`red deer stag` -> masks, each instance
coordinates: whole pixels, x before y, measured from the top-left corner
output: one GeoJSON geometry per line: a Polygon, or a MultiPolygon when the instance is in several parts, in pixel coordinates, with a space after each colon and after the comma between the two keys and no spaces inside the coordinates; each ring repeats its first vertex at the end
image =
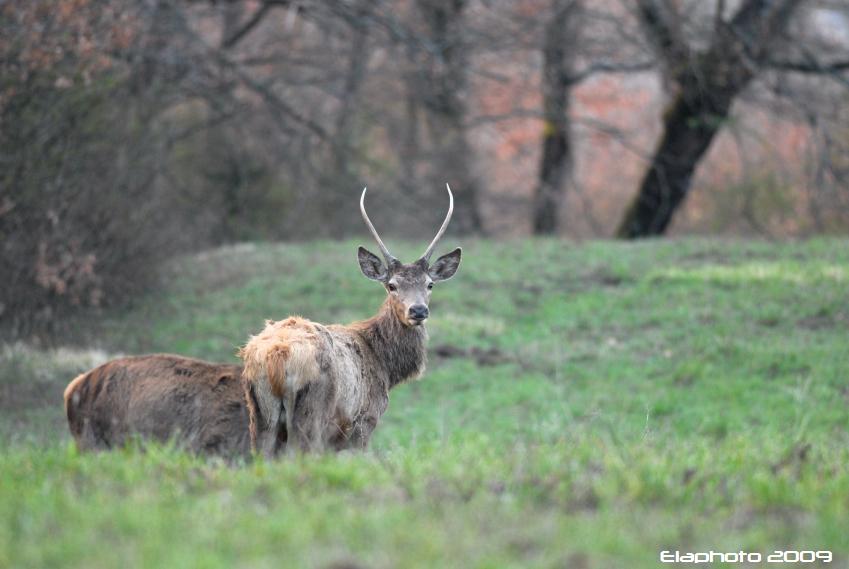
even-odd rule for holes
{"type": "Polygon", "coordinates": [[[112,360],[74,379],[64,391],[65,406],[69,428],[80,450],[99,450],[123,446],[131,437],[174,442],[183,448],[198,453],[234,457],[250,455],[249,416],[240,379],[242,368],[236,365],[215,364],[173,355],[158,354],[112,360]]]}
{"type": "Polygon", "coordinates": [[[382,283],[388,294],[376,316],[347,325],[323,325],[296,316],[277,322],[269,321],[263,331],[252,337],[240,352],[244,362],[243,382],[250,415],[251,444],[269,458],[279,451],[283,439],[287,449],[309,450],[365,448],[379,419],[388,406],[389,391],[398,384],[422,374],[425,369],[427,332],[424,325],[429,315],[428,303],[434,283],[452,278],[461,262],[461,249],[457,248],[430,264],[430,257],[448,225],[453,211],[453,197],[448,186],[449,208],[442,226],[421,257],[412,263],[404,265],[389,252],[367,215],[364,203],[366,188],[360,199],[361,215],[382,253],[385,263],[363,247],[358,248],[359,265],[365,277],[382,283]]]}

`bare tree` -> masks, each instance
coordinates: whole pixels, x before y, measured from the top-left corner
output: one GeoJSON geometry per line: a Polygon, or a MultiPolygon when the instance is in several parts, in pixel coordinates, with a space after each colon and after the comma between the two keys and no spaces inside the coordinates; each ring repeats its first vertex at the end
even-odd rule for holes
{"type": "Polygon", "coordinates": [[[557,232],[562,199],[564,179],[571,175],[572,156],[569,117],[570,90],[574,81],[573,70],[578,40],[578,25],[581,2],[577,0],[551,0],[550,15],[544,30],[542,84],[544,125],[542,139],[542,152],[539,168],[539,178],[534,194],[533,217],[533,230],[535,234],[553,234],[557,232]]]}
{"type": "Polygon", "coordinates": [[[464,40],[464,13],[467,7],[467,0],[418,0],[416,4],[423,21],[424,31],[421,41],[425,48],[420,54],[423,59],[420,63],[419,92],[429,120],[431,134],[437,142],[434,159],[435,175],[456,186],[457,212],[454,223],[456,231],[463,233],[479,233],[483,229],[478,202],[480,190],[480,182],[477,176],[473,150],[468,138],[467,127],[467,92],[469,57],[469,46],[464,40]]]}
{"type": "Polygon", "coordinates": [[[185,242],[179,234],[176,210],[158,180],[166,138],[161,115],[181,97],[172,84],[181,82],[191,68],[177,64],[155,65],[168,47],[152,38],[164,20],[160,5],[126,9],[127,21],[122,21],[114,10],[101,10],[102,4],[82,2],[75,11],[51,10],[47,3],[39,1],[0,10],[0,63],[5,80],[0,91],[0,155],[2,159],[0,234],[4,245],[0,251],[0,267],[5,277],[0,285],[2,333],[15,337],[50,336],[62,330],[68,314],[82,307],[100,306],[123,300],[150,283],[156,264],[169,249],[178,251],[185,242]]]}
{"type": "Polygon", "coordinates": [[[715,6],[715,23],[706,48],[700,48],[688,41],[682,24],[684,17],[677,4],[669,0],[638,0],[638,13],[646,34],[663,61],[665,78],[676,92],[663,117],[663,133],[636,196],[628,209],[617,231],[619,238],[635,238],[663,234],[689,190],[695,169],[728,117],[734,100],[766,64],[771,48],[785,30],[801,0],[744,0],[731,18],[726,20],[724,13],[725,2],[719,0],[715,6]]]}

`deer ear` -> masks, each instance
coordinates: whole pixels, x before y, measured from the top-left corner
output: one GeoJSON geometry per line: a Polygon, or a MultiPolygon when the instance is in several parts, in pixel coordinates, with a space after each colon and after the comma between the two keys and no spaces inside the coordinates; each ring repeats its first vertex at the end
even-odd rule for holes
{"type": "Polygon", "coordinates": [[[358,260],[362,273],[369,279],[382,282],[386,280],[388,273],[381,260],[374,254],[365,249],[361,245],[358,249],[358,260]]]}
{"type": "Polygon", "coordinates": [[[438,258],[428,270],[429,276],[435,281],[442,281],[447,280],[453,277],[459,267],[461,260],[461,248],[458,248],[438,258]]]}

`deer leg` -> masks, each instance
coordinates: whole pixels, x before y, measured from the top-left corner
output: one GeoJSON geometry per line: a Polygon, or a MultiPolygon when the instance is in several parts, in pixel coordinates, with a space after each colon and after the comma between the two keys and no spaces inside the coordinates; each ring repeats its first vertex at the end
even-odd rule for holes
{"type": "Polygon", "coordinates": [[[294,398],[294,403],[291,407],[291,414],[287,414],[287,426],[290,439],[287,448],[296,449],[303,452],[321,452],[325,449],[331,435],[336,433],[336,429],[333,414],[333,392],[328,386],[330,382],[316,382],[306,385],[294,398]]]}
{"type": "Polygon", "coordinates": [[[281,419],[285,421],[287,432],[287,443],[285,451],[287,455],[291,455],[295,453],[297,442],[299,438],[294,423],[294,412],[297,399],[297,393],[291,390],[287,395],[281,419]]]}
{"type": "Polygon", "coordinates": [[[279,426],[279,421],[281,413],[278,408],[276,415],[272,417],[273,423],[264,425],[258,432],[257,450],[267,459],[275,458],[279,426]]]}
{"type": "Polygon", "coordinates": [[[255,394],[258,409],[256,450],[261,453],[267,459],[273,458],[276,453],[276,447],[282,412],[282,401],[272,394],[268,381],[261,381],[256,384],[255,394]]]}
{"type": "Polygon", "coordinates": [[[377,425],[377,418],[372,416],[358,418],[354,423],[349,437],[347,441],[347,448],[354,450],[363,450],[367,449],[371,436],[377,425]]]}

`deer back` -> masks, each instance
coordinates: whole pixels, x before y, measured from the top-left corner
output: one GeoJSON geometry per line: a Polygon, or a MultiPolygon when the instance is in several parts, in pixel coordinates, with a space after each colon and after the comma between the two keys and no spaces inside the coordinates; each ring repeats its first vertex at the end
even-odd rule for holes
{"type": "Polygon", "coordinates": [[[80,449],[106,449],[122,446],[132,437],[162,441],[173,440],[180,446],[194,452],[231,456],[248,455],[250,451],[249,418],[240,379],[242,367],[236,365],[214,364],[180,356],[160,354],[122,358],[113,360],[75,378],[65,390],[65,407],[70,430],[80,449]]]}

